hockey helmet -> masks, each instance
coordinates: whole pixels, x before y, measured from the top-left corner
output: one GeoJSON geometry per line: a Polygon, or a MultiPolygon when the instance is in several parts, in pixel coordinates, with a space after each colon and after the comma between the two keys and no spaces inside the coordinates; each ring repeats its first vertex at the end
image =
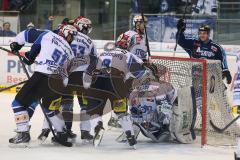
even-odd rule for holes
{"type": "Polygon", "coordinates": [[[60,29],[58,34],[64,38],[66,39],[70,36],[69,35],[73,36],[77,35],[77,30],[74,26],[70,25],[63,25],[60,29]]]}
{"type": "MultiPolygon", "coordinates": [[[[137,22],[143,22],[143,19],[141,15],[135,15],[133,18],[133,26],[135,27],[137,22]]],[[[147,23],[148,21],[147,17],[145,15],[144,17],[144,23],[147,23]]]]}
{"type": "Polygon", "coordinates": [[[205,24],[204,24],[200,26],[198,31],[200,32],[201,31],[205,31],[209,34],[211,29],[209,25],[205,24]]]}
{"type": "Polygon", "coordinates": [[[78,31],[85,34],[89,34],[92,30],[92,24],[91,20],[82,16],[77,17],[74,21],[74,25],[77,29],[78,31]]]}

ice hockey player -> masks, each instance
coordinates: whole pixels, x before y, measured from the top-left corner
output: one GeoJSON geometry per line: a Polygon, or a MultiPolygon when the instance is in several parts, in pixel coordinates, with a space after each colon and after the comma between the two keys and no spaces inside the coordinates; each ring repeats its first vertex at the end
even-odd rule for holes
{"type": "Polygon", "coordinates": [[[133,19],[133,30],[130,30],[124,33],[124,34],[129,36],[130,38],[129,47],[126,49],[130,52],[134,54],[140,58],[144,61],[148,60],[147,59],[147,49],[146,45],[145,36],[144,23],[146,24],[148,21],[147,17],[144,16],[144,21],[141,15],[135,15],[133,19]]]}
{"type": "MultiPolygon", "coordinates": [[[[162,66],[157,70],[154,68],[149,67],[145,75],[140,78],[133,81],[133,90],[130,94],[129,99],[129,106],[134,126],[133,126],[136,140],[140,132],[145,136],[149,138],[155,142],[160,142],[173,140],[177,141],[181,143],[191,143],[195,138],[194,130],[190,127],[195,123],[193,112],[192,114],[193,105],[186,105],[183,107],[178,107],[177,91],[173,87],[170,83],[163,81],[159,80],[159,76],[163,76],[167,71],[167,67],[162,66]],[[180,118],[183,113],[191,115],[192,119],[190,117],[188,120],[180,118]],[[185,124],[188,128],[186,127],[183,131],[181,124],[185,124]],[[178,115],[176,114],[176,110],[179,110],[178,115]]],[[[125,136],[121,135],[116,140],[120,142],[125,142],[125,136]]],[[[190,92],[190,87],[188,91],[190,92]]]]}
{"type": "MultiPolygon", "coordinates": [[[[145,24],[149,21],[148,20],[146,16],[144,16],[144,21],[141,15],[135,15],[133,18],[133,30],[130,30],[124,33],[125,35],[129,36],[130,41],[127,50],[140,58],[145,62],[147,61],[147,50],[145,38],[144,22],[145,24]]],[[[119,123],[118,122],[115,117],[114,113],[112,113],[112,117],[108,123],[109,126],[116,127],[120,127],[119,123]]],[[[127,83],[128,83],[129,86],[131,86],[132,80],[129,79],[127,83]]]]}
{"type": "MultiPolygon", "coordinates": [[[[81,137],[82,140],[91,140],[94,138],[93,137],[90,133],[91,128],[90,121],[90,115],[87,115],[88,100],[87,97],[84,97],[84,92],[85,92],[83,87],[82,80],[83,73],[88,67],[90,63],[96,64],[97,60],[96,49],[94,44],[90,37],[86,36],[91,32],[92,28],[92,24],[90,20],[82,16],[78,16],[74,21],[74,26],[78,29],[78,33],[71,45],[71,47],[74,53],[75,57],[73,64],[70,70],[71,74],[70,73],[69,79],[68,88],[71,93],[70,94],[76,91],[81,109],[80,123],[81,137]]],[[[72,126],[73,104],[73,95],[68,95],[70,96],[63,96],[62,103],[62,107],[63,115],[64,119],[66,117],[67,119],[66,126],[70,133],[71,131],[72,126]]]]}
{"type": "MultiPolygon", "coordinates": [[[[33,64],[35,61],[35,70],[33,74],[29,80],[25,84],[18,93],[12,103],[13,113],[14,111],[16,125],[17,127],[16,131],[17,133],[15,137],[9,139],[9,143],[14,144],[25,144],[30,141],[29,124],[29,115],[27,109],[32,103],[37,101],[42,100],[42,105],[46,110],[54,100],[58,99],[61,95],[58,93],[56,93],[54,89],[60,88],[64,88],[65,83],[68,79],[68,73],[67,69],[71,63],[70,63],[74,57],[70,44],[73,40],[77,30],[75,27],[68,25],[62,27],[58,35],[50,31],[27,30],[22,32],[17,35],[15,42],[10,45],[11,49],[17,53],[19,49],[23,46],[25,42],[34,42],[32,46],[30,51],[19,54],[23,58],[23,62],[29,65],[33,64]]],[[[47,114],[53,126],[56,131],[56,137],[63,142],[67,142],[67,136],[64,130],[65,126],[63,119],[60,117],[59,112],[50,112],[50,110],[47,114]]]]}
{"type": "Polygon", "coordinates": [[[186,29],[186,25],[185,20],[181,19],[178,21],[177,28],[178,30],[176,36],[178,44],[188,53],[191,58],[201,58],[213,60],[219,60],[221,61],[222,69],[222,77],[227,80],[227,84],[230,84],[232,80],[232,77],[228,69],[227,59],[226,58],[226,54],[223,48],[218,44],[214,42],[210,39],[210,26],[203,24],[199,29],[198,35],[199,39],[187,38],[185,37],[184,32],[186,29]]]}
{"type": "MultiPolygon", "coordinates": [[[[90,88],[89,88],[92,81],[93,72],[85,73],[83,80],[83,84],[87,89],[88,87],[90,92],[94,93],[92,96],[100,102],[92,108],[96,114],[100,115],[104,114],[103,109],[108,99],[110,100],[112,109],[117,116],[123,130],[126,135],[128,142],[130,146],[134,146],[136,143],[132,126],[132,122],[130,116],[127,111],[128,111],[127,103],[126,101],[126,97],[128,90],[126,87],[125,81],[130,77],[137,78],[141,77],[145,73],[145,69],[143,65],[143,61],[135,55],[131,53],[126,50],[129,46],[130,39],[128,35],[122,34],[117,38],[116,44],[116,49],[107,51],[105,51],[98,57],[98,61],[97,65],[95,69],[98,73],[96,76],[95,81],[90,88]],[[103,84],[109,84],[107,85],[101,85],[103,84]]],[[[102,126],[102,122],[98,122],[98,126],[102,126]]],[[[95,137],[99,136],[97,131],[95,137]]]]}
{"type": "MultiPolygon", "coordinates": [[[[66,125],[68,137],[72,139],[76,138],[76,134],[73,133],[71,129],[72,128],[73,114],[73,93],[75,92],[77,95],[80,107],[81,107],[80,120],[81,139],[88,141],[93,139],[93,137],[90,133],[91,128],[90,121],[90,115],[87,115],[87,111],[88,100],[86,96],[83,95],[85,91],[83,87],[82,80],[83,73],[88,67],[90,63],[96,63],[97,59],[96,50],[95,46],[92,40],[86,35],[91,32],[92,28],[92,24],[90,20],[82,16],[78,16],[74,21],[73,25],[77,28],[78,32],[71,44],[71,47],[74,53],[75,58],[74,59],[71,66],[68,84],[66,89],[64,95],[61,100],[61,108],[63,117],[66,125]]],[[[42,131],[38,138],[39,140],[43,141],[47,138],[50,131],[45,120],[42,131]]]]}

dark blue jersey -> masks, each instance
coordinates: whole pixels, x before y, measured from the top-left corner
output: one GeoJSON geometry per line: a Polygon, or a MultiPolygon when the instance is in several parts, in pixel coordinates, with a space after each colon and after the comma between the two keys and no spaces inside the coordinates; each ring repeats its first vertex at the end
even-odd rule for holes
{"type": "Polygon", "coordinates": [[[203,58],[211,60],[220,60],[221,62],[222,67],[223,71],[228,70],[228,67],[226,58],[226,54],[223,48],[218,44],[210,40],[206,43],[203,42],[197,39],[190,38],[186,38],[184,34],[185,33],[177,33],[177,37],[179,36],[178,44],[188,53],[191,58],[203,58]]]}

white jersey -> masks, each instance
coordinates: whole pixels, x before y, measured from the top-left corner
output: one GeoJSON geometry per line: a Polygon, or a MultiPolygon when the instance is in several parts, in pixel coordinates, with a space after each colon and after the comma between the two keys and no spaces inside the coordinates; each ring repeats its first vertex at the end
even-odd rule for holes
{"type": "Polygon", "coordinates": [[[166,112],[167,110],[171,110],[173,103],[175,100],[177,96],[177,94],[175,90],[171,84],[163,81],[157,82],[149,81],[151,82],[146,82],[146,83],[139,86],[132,91],[129,97],[129,103],[132,116],[134,121],[139,123],[146,122],[154,122],[158,123],[159,121],[159,112],[166,112]],[[137,111],[141,111],[142,112],[137,112],[137,111]]]}
{"type": "Polygon", "coordinates": [[[125,79],[128,79],[130,77],[137,78],[141,76],[145,73],[145,69],[142,67],[143,61],[139,58],[133,54],[127,51],[122,49],[116,48],[115,50],[107,51],[103,52],[98,58],[98,62],[96,68],[98,70],[102,70],[110,68],[114,68],[123,73],[125,77],[125,79]]]}
{"type": "Polygon", "coordinates": [[[16,37],[15,40],[18,44],[23,45],[26,43],[32,43],[32,46],[29,54],[33,57],[36,57],[35,62],[35,72],[38,72],[46,74],[58,74],[62,76],[63,78],[67,78],[68,76],[68,72],[67,70],[74,56],[73,52],[68,42],[62,37],[48,30],[42,31],[34,29],[29,29],[19,33],[16,37]]]}
{"type": "Polygon", "coordinates": [[[130,42],[130,49],[129,47],[128,51],[134,54],[143,60],[144,59],[146,59],[147,55],[147,48],[145,40],[145,37],[142,35],[140,35],[136,32],[131,30],[124,33],[125,34],[129,36],[130,36],[131,41],[130,42]]]}
{"type": "Polygon", "coordinates": [[[35,71],[38,72],[49,74],[58,74],[64,77],[68,77],[68,72],[67,70],[70,65],[71,60],[75,57],[72,50],[68,42],[62,37],[50,31],[48,32],[44,32],[42,36],[39,36],[35,43],[40,43],[41,47],[40,53],[38,55],[35,60],[35,71]]]}
{"type": "Polygon", "coordinates": [[[73,42],[71,43],[71,47],[74,53],[75,58],[74,59],[71,67],[70,72],[83,71],[85,71],[88,67],[91,61],[91,58],[96,57],[96,48],[92,40],[86,35],[79,32],[77,36],[75,36],[75,38],[73,42]]]}

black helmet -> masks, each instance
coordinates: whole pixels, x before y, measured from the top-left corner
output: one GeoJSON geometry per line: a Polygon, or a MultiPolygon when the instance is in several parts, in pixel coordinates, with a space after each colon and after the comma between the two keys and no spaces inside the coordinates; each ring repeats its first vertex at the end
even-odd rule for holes
{"type": "Polygon", "coordinates": [[[209,34],[211,29],[209,25],[205,24],[201,25],[198,31],[200,32],[201,31],[205,31],[209,34]]]}

